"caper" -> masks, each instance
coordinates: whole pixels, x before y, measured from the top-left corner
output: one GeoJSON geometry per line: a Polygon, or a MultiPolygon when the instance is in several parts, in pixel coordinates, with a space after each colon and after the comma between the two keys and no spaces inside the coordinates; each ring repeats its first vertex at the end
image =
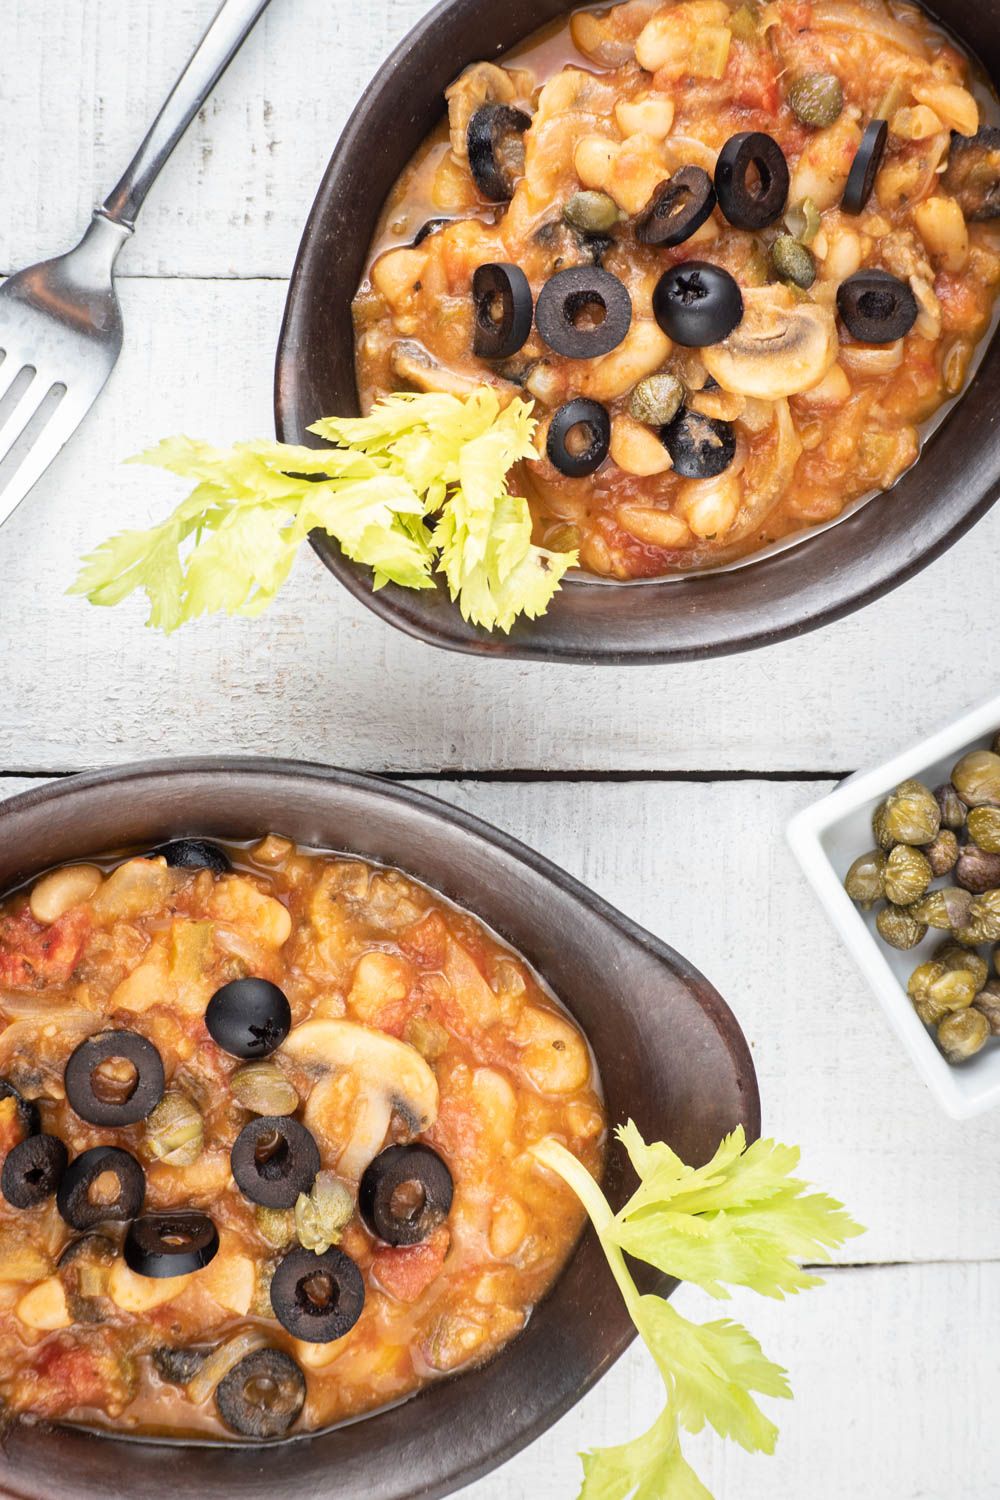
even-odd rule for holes
{"type": "Polygon", "coordinates": [[[194,1163],[201,1153],[204,1141],[204,1121],[196,1105],[186,1094],[178,1090],[169,1090],[146,1119],[140,1151],[147,1160],[164,1162],[173,1166],[188,1166],[194,1163]]]}
{"type": "Polygon", "coordinates": [[[912,914],[916,920],[938,929],[955,931],[966,927],[970,920],[973,901],[971,893],[956,887],[943,887],[931,891],[912,906],[912,914]]]}
{"type": "Polygon", "coordinates": [[[684,399],[684,387],[675,376],[663,372],[646,377],[637,383],[631,392],[629,411],[635,420],[655,426],[668,424],[677,413],[684,399]]]}
{"type": "Polygon", "coordinates": [[[273,1318],[275,1314],[270,1297],[270,1288],[276,1267],[276,1262],[266,1261],[257,1266],[253,1293],[249,1313],[250,1317],[264,1317],[273,1318]]]}
{"type": "Polygon", "coordinates": [[[962,829],[965,823],[967,810],[951,782],[947,782],[938,787],[934,794],[939,806],[941,826],[956,831],[962,829]]]}
{"type": "Polygon", "coordinates": [[[970,808],[986,805],[1000,806],[1000,754],[989,750],[976,750],[968,753],[958,762],[952,773],[952,781],[963,802],[970,808]]]}
{"type": "Polygon", "coordinates": [[[948,1016],[939,1024],[937,1033],[939,1044],[950,1062],[957,1063],[967,1060],[981,1050],[990,1034],[990,1025],[985,1015],[975,1008],[969,1008],[948,1016]]]}
{"type": "Polygon", "coordinates": [[[806,246],[789,235],[780,235],[771,246],[771,259],[775,272],[781,280],[788,282],[802,289],[809,289],[815,280],[816,270],[814,258],[806,246]]]}
{"type": "Polygon", "coordinates": [[[274,1249],[283,1249],[292,1243],[295,1237],[295,1218],[292,1209],[285,1210],[269,1208],[258,1204],[255,1208],[255,1220],[258,1231],[265,1242],[274,1249]]]}
{"type": "Polygon", "coordinates": [[[585,233],[603,233],[611,229],[618,221],[620,216],[618,206],[608,194],[594,190],[583,190],[573,194],[563,207],[563,219],[573,228],[585,233]]]}
{"type": "Polygon", "coordinates": [[[295,1088],[281,1069],[273,1062],[261,1060],[247,1064],[236,1070],[230,1081],[231,1090],[240,1105],[254,1114],[272,1116],[284,1116],[294,1113],[300,1102],[295,1088]]]}
{"type": "Polygon", "coordinates": [[[872,830],[876,843],[881,850],[888,852],[894,845],[897,840],[889,833],[887,820],[888,810],[888,802],[883,802],[876,807],[872,816],[872,830]]]}
{"type": "Polygon", "coordinates": [[[959,856],[960,848],[956,834],[950,828],[942,828],[935,840],[922,849],[935,879],[948,874],[954,867],[959,856]]]}
{"type": "Polygon", "coordinates": [[[989,853],[1000,854],[1000,808],[984,805],[971,809],[968,815],[967,825],[971,837],[979,848],[989,853]]]}
{"type": "Polygon", "coordinates": [[[805,246],[810,246],[821,226],[821,217],[820,212],[812,198],[806,196],[800,204],[789,206],[786,210],[784,221],[792,236],[805,246]]]}
{"type": "Polygon", "coordinates": [[[911,904],[925,894],[931,882],[932,874],[930,863],[920,850],[909,845],[899,844],[887,856],[885,871],[885,895],[894,905],[905,906],[911,904]]]}
{"type": "Polygon", "coordinates": [[[1000,755],[1000,731],[998,731],[994,737],[990,747],[993,753],[1000,755]]]}
{"type": "Polygon", "coordinates": [[[949,1013],[947,1008],[934,998],[933,989],[934,983],[947,972],[943,964],[931,961],[920,965],[911,975],[907,987],[907,992],[920,1019],[927,1025],[935,1025],[949,1013]]]}
{"type": "Polygon", "coordinates": [[[833,74],[815,72],[807,74],[793,82],[788,92],[787,101],[798,119],[804,124],[821,128],[831,126],[841,114],[844,102],[842,86],[838,77],[833,74]]]}
{"type": "Polygon", "coordinates": [[[979,895],[972,901],[969,924],[982,934],[981,942],[994,942],[1000,939],[1000,888],[989,890],[979,895]]]}
{"type": "Polygon", "coordinates": [[[908,984],[908,993],[913,1001],[922,1003],[929,1011],[938,1012],[930,1018],[935,1020],[947,1013],[966,1008],[973,1002],[980,987],[977,974],[965,969],[948,969],[941,962],[931,961],[919,966],[913,973],[908,984]]]}
{"type": "Polygon", "coordinates": [[[991,981],[985,984],[974,1000],[974,1008],[982,1013],[988,1021],[992,1035],[1000,1037],[1000,981],[991,981]]]}
{"type": "Polygon", "coordinates": [[[885,893],[885,885],[886,855],[880,850],[873,850],[858,857],[852,864],[844,880],[844,887],[851,899],[869,909],[875,901],[883,897],[885,893]]]}
{"type": "Polygon", "coordinates": [[[955,943],[949,939],[938,945],[932,956],[933,960],[943,965],[945,969],[968,971],[975,976],[978,989],[985,985],[988,975],[988,964],[981,956],[955,943]]]}
{"type": "MultiPolygon", "coordinates": [[[[987,852],[976,843],[969,843],[961,848],[955,867],[954,877],[957,885],[974,894],[982,894],[1000,885],[1000,854],[987,852]]],[[[980,809],[985,812],[991,809],[980,809]]]]}
{"type": "Polygon", "coordinates": [[[884,835],[894,843],[925,845],[936,837],[940,827],[940,811],[936,799],[927,787],[913,779],[901,783],[889,796],[884,805],[884,835]]]}
{"type": "Polygon", "coordinates": [[[354,1198],[347,1188],[331,1171],[322,1171],[316,1176],[310,1194],[300,1193],[294,1211],[297,1235],[303,1248],[321,1254],[338,1243],[354,1212],[354,1198]]]}
{"type": "Polygon", "coordinates": [[[912,914],[913,909],[889,904],[879,911],[876,918],[877,929],[885,942],[898,949],[905,950],[916,946],[926,934],[927,926],[912,914]]]}

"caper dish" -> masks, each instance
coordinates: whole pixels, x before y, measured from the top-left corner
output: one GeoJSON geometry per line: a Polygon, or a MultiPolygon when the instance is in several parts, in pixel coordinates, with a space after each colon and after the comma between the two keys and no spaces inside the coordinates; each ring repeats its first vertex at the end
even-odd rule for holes
{"type": "Polygon", "coordinates": [[[529,1146],[553,1134],[600,1176],[606,1125],[595,1066],[584,1036],[526,963],[474,918],[396,870],[297,847],[273,834],[246,848],[193,839],[128,856],[58,867],[0,904],[0,1397],[7,1412],[126,1432],[262,1441],[327,1426],[400,1400],[431,1380],[485,1361],[516,1335],[565,1262],[583,1221],[577,1197],[536,1163],[529,1146]]]}

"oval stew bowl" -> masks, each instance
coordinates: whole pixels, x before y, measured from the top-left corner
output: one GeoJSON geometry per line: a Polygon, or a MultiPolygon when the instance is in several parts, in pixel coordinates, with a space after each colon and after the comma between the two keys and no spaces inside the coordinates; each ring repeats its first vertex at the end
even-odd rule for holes
{"type": "MultiPolygon", "coordinates": [[[[787,545],[723,570],[621,582],[581,572],[571,573],[541,618],[518,620],[508,637],[466,624],[443,585],[417,592],[390,584],[373,592],[370,569],[350,563],[328,537],[314,533],[313,544],[326,566],[362,601],[389,622],[430,643],[475,654],[616,664],[686,660],[750,649],[818,627],[880,597],[935,559],[989,509],[1000,492],[1000,430],[991,417],[992,393],[1000,379],[1000,344],[994,339],[975,352],[979,362],[968,385],[924,443],[919,457],[889,490],[787,545]]],[[[501,6],[482,0],[446,0],[423,19],[379,70],[354,111],[337,145],[310,214],[293,272],[277,356],[275,402],[278,435],[291,443],[317,442],[306,429],[321,416],[358,414],[351,303],[369,262],[370,249],[386,200],[414,153],[445,116],[444,91],[470,62],[497,59],[576,7],[555,0],[513,0],[501,6]]],[[[944,0],[928,14],[952,33],[992,79],[1000,78],[1000,0],[944,0]]],[[[747,128],[767,130],[765,114],[757,109],[747,128]]]]}
{"type": "MultiPolygon", "coordinates": [[[[282,761],[211,759],[154,763],[90,774],[44,786],[0,804],[0,892],[12,892],[53,866],[100,857],[114,849],[144,851],[185,835],[242,844],[275,832],[310,850],[343,852],[398,869],[474,915],[528,961],[572,1015],[593,1048],[610,1123],[633,1118],[647,1139],[666,1139],[687,1162],[705,1162],[725,1134],[741,1123],[752,1140],[759,1132],[759,1094],[748,1046],[733,1016],[713,987],[682,958],[544,859],[476,819],[416,792],[361,775],[282,761]]],[[[631,1342],[635,1330],[589,1228],[525,1328],[491,1363],[430,1383],[409,1400],[338,1427],[266,1444],[150,1439],[27,1420],[10,1422],[0,1454],[0,1488],[25,1500],[84,1500],[141,1493],[148,1500],[268,1500],[305,1494],[339,1500],[397,1500],[444,1495],[493,1469],[544,1431],[589,1390],[631,1342]]],[[[615,1208],[632,1192],[623,1151],[610,1144],[603,1187],[615,1208]]],[[[641,1287],[669,1294],[672,1284],[650,1272],[641,1287]]]]}

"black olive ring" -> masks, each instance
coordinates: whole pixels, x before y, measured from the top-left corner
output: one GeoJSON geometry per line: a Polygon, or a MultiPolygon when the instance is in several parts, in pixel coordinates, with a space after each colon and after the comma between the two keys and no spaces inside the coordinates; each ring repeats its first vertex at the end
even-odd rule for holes
{"type": "Polygon", "coordinates": [[[692,236],[711,215],[717,200],[712,181],[707,172],[700,167],[689,165],[681,168],[657,188],[652,199],[636,225],[636,238],[642,242],[666,248],[677,246],[692,236]]]}
{"type": "Polygon", "coordinates": [[[231,862],[223,850],[216,844],[197,838],[183,838],[168,842],[150,851],[146,857],[151,859],[162,857],[169,867],[189,869],[207,868],[216,875],[231,872],[231,862]]]}
{"type": "Polygon", "coordinates": [[[779,145],[769,134],[758,132],[740,132],[730,138],[722,148],[716,163],[714,184],[719,206],[728,221],[738,228],[752,230],[762,229],[775,222],[783,212],[787,201],[790,180],[787,162],[779,145]]]}
{"type": "Polygon", "coordinates": [[[282,1350],[269,1347],[252,1351],[238,1362],[221,1380],[215,1391],[215,1401],[220,1417],[230,1429],[244,1436],[260,1439],[282,1437],[289,1431],[301,1412],[306,1397],[306,1381],[301,1369],[291,1356],[282,1350]]]}
{"type": "Polygon", "coordinates": [[[876,178],[886,149],[888,128],[886,120],[872,119],[865,129],[850,168],[841,203],[844,212],[857,216],[863,211],[873,190],[876,178]]]}
{"type": "Polygon", "coordinates": [[[493,202],[507,202],[513,195],[514,185],[503,159],[504,147],[512,136],[519,136],[531,126],[531,116],[509,105],[483,104],[472,116],[467,127],[467,149],[470,169],[477,187],[484,197],[493,202]]]}
{"type": "Polygon", "coordinates": [[[286,1038],[291,1027],[291,1011],[287,998],[278,986],[262,978],[244,978],[231,981],[215,992],[209,1001],[205,1013],[205,1023],[211,1037],[223,1050],[238,1058],[263,1058],[274,1052],[286,1038]]]}
{"type": "Polygon", "coordinates": [[[735,430],[730,422],[705,416],[682,406],[673,419],[660,430],[660,437],[671,458],[674,472],[680,477],[698,479],[712,478],[723,472],[732,463],[736,448],[735,430]]]}
{"type": "Polygon", "coordinates": [[[308,1193],[321,1165],[319,1150],[313,1137],[305,1127],[293,1118],[260,1116],[251,1121],[241,1130],[231,1150],[231,1169],[238,1187],[250,1201],[271,1208],[284,1209],[293,1208],[300,1193],[308,1193]]]}
{"type": "Polygon", "coordinates": [[[190,1274],[203,1268],[211,1262],[219,1248],[219,1232],[209,1216],[196,1210],[148,1215],[132,1220],[125,1235],[123,1254],[126,1265],[138,1276],[159,1279],[190,1274]]]}
{"type": "Polygon", "coordinates": [[[125,1126],[146,1118],[161,1100],[165,1085],[164,1069],[159,1052],[149,1040],[134,1031],[123,1029],[98,1034],[80,1043],[68,1059],[64,1071],[64,1085],[69,1103],[79,1116],[90,1123],[105,1126],[125,1126]],[[125,1098],[115,1102],[102,1099],[95,1085],[94,1075],[101,1065],[113,1058],[122,1058],[131,1064],[135,1072],[135,1081],[125,1098]]]}
{"type": "Polygon", "coordinates": [[[358,1200],[359,1211],[367,1227],[384,1242],[394,1246],[415,1244],[425,1239],[449,1214],[453,1197],[453,1179],[447,1164],[435,1151],[422,1143],[393,1145],[383,1150],[367,1167],[360,1181],[358,1200]],[[416,1189],[401,1206],[397,1196],[402,1189],[416,1189]]]}
{"type": "Polygon", "coordinates": [[[27,1137],[8,1152],[0,1176],[0,1190],[7,1201],[16,1208],[23,1209],[38,1205],[55,1193],[66,1169],[68,1154],[65,1144],[57,1137],[47,1134],[34,1134],[27,1137]]]}
{"type": "Polygon", "coordinates": [[[891,343],[907,334],[917,319],[919,309],[914,293],[908,284],[890,273],[880,269],[870,268],[855,273],[839,285],[837,293],[837,307],[841,318],[853,338],[866,343],[891,343]]]}
{"type": "Polygon", "coordinates": [[[544,342],[558,354],[570,359],[587,359],[604,355],[618,346],[625,338],[631,324],[632,304],[628,290],[620,279],[599,267],[576,266],[557,272],[544,285],[539,295],[535,311],[536,326],[544,342]],[[604,312],[603,320],[591,327],[577,327],[576,320],[587,308],[599,308],[604,312]]]}
{"type": "Polygon", "coordinates": [[[743,315],[743,301],[740,289],[734,278],[723,268],[707,262],[691,260],[679,263],[662,274],[654,290],[652,304],[655,320],[672,341],[685,347],[701,348],[722,341],[739,324],[743,315]]]}
{"type": "Polygon", "coordinates": [[[356,1324],[364,1305],[365,1291],[362,1275],[353,1260],[338,1248],[332,1248],[319,1255],[304,1249],[292,1250],[279,1262],[270,1285],[270,1299],[276,1317],[293,1336],[308,1342],[327,1343],[342,1337],[356,1324]]]}
{"type": "Polygon", "coordinates": [[[136,1158],[121,1148],[98,1146],[83,1152],[72,1161],[63,1176],[57,1191],[57,1207],[61,1216],[73,1229],[86,1230],[106,1221],[125,1221],[135,1218],[140,1212],[145,1194],[145,1173],[136,1158]],[[119,1192],[112,1202],[93,1202],[90,1197],[90,1190],[98,1178],[105,1173],[112,1173],[118,1180],[119,1192]]]}
{"type": "Polygon", "coordinates": [[[477,268],[473,276],[472,287],[475,320],[474,325],[473,350],[478,357],[493,360],[506,359],[521,349],[531,332],[534,308],[530,285],[525,274],[518,266],[507,263],[488,263],[477,268]],[[494,314],[499,303],[499,316],[494,314]]]}
{"type": "Polygon", "coordinates": [[[606,459],[610,447],[611,424],[607,409],[600,403],[589,398],[577,397],[558,408],[551,419],[546,440],[546,455],[555,468],[568,477],[579,478],[594,472],[606,459]],[[568,445],[569,433],[578,428],[586,432],[588,440],[586,447],[579,451],[572,451],[568,445]]]}

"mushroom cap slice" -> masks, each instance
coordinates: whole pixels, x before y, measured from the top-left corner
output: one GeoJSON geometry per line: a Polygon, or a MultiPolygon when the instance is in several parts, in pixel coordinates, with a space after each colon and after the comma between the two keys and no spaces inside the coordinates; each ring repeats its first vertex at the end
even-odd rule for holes
{"type": "Polygon", "coordinates": [[[744,317],[727,339],[699,351],[705,367],[723,389],[734,394],[777,401],[810,389],[821,381],[836,361],[840,349],[833,309],[811,302],[797,302],[774,286],[744,290],[744,317]]]}

